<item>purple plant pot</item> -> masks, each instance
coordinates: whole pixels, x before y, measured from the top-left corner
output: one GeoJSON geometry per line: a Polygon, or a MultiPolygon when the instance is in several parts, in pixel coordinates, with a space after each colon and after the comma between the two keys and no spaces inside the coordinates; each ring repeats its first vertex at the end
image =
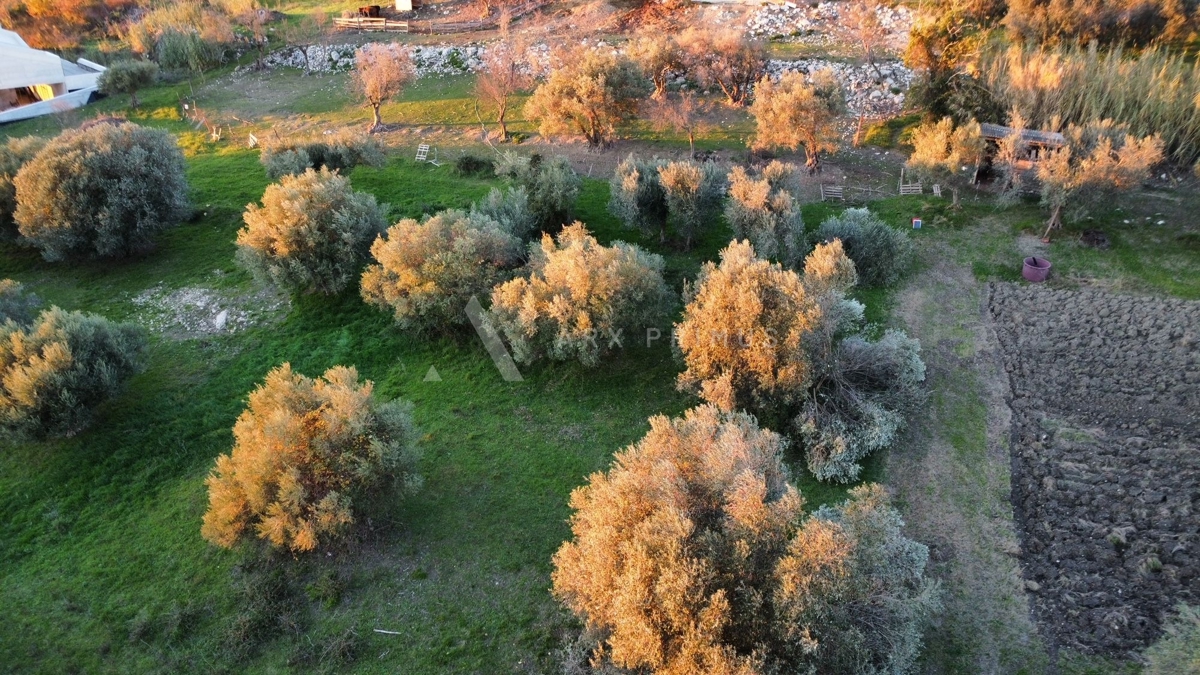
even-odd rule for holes
{"type": "Polygon", "coordinates": [[[1031,256],[1024,259],[1024,264],[1022,274],[1025,279],[1030,282],[1037,283],[1045,281],[1050,273],[1051,264],[1047,259],[1031,256]]]}

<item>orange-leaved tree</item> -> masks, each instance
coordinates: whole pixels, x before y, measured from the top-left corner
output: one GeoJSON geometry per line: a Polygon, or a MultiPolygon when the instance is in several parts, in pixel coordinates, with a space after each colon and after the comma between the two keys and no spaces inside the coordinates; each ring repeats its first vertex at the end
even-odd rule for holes
{"type": "Polygon", "coordinates": [[[923,621],[936,606],[936,586],[924,578],[927,548],[902,536],[900,519],[880,486],[870,484],[851,491],[849,501],[808,515],[780,457],[786,444],[779,435],[758,427],[752,416],[701,405],[679,418],[653,417],[646,437],[618,453],[608,473],[596,473],[571,495],[573,538],[554,555],[553,591],[582,620],[596,643],[591,663],[656,674],[818,672],[822,673],[907,672],[919,654],[923,621]]]}
{"type": "Polygon", "coordinates": [[[229,549],[246,536],[257,536],[274,546],[307,552],[340,533],[355,520],[354,501],[368,491],[390,485],[402,493],[416,489],[421,481],[415,472],[418,455],[410,405],[401,401],[384,401],[375,396],[371,381],[360,382],[354,367],[333,367],[315,380],[295,372],[286,363],[268,374],[263,384],[250,394],[247,408],[239,417],[233,429],[235,442],[231,453],[220,455],[208,480],[209,504],[200,533],[213,544],[229,549]]]}
{"type": "Polygon", "coordinates": [[[373,114],[372,132],[383,127],[380,111],[382,104],[400,95],[405,87],[415,78],[416,73],[409,50],[395,44],[369,43],[359,48],[355,55],[355,65],[349,81],[350,90],[371,107],[373,114]]]}

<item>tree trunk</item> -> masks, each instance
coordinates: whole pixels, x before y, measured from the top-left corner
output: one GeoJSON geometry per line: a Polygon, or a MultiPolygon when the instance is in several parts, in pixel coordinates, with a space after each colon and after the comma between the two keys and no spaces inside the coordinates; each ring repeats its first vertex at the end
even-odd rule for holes
{"type": "Polygon", "coordinates": [[[501,136],[500,137],[501,142],[507,141],[508,135],[506,124],[507,100],[505,99],[497,108],[498,119],[497,122],[500,129],[501,136]]]}
{"type": "Polygon", "coordinates": [[[691,156],[692,159],[695,159],[696,154],[694,146],[694,134],[695,136],[694,128],[689,127],[687,131],[691,156]]]}
{"type": "Polygon", "coordinates": [[[371,131],[375,131],[380,129],[383,126],[380,111],[381,103],[372,103],[373,119],[373,123],[371,131]]]}
{"type": "Polygon", "coordinates": [[[1052,207],[1051,214],[1049,218],[1046,230],[1043,235],[1043,241],[1048,242],[1051,230],[1061,226],[1060,216],[1062,207],[1057,205],[1052,207]]]}
{"type": "Polygon", "coordinates": [[[135,109],[139,107],[139,102],[136,95],[136,89],[130,91],[131,101],[131,107],[135,109]]]}

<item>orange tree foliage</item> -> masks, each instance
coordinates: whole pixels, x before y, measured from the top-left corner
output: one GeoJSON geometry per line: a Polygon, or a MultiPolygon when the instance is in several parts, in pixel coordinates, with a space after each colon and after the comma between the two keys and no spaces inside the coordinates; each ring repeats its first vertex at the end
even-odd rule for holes
{"type": "Polygon", "coordinates": [[[520,262],[521,243],[495,221],[484,215],[448,210],[422,220],[405,219],[392,227],[372,245],[371,254],[377,264],[370,265],[362,275],[361,294],[365,302],[392,312],[400,328],[443,328],[467,322],[466,305],[474,295],[485,298],[496,284],[511,277],[508,271],[520,262]]]}
{"type": "Polygon", "coordinates": [[[919,652],[922,621],[936,603],[935,588],[923,578],[928,549],[900,534],[901,522],[879,485],[857,488],[845,504],[808,516],[781,460],[785,442],[745,413],[724,413],[710,405],[688,411],[682,419],[651,418],[649,434],[617,454],[608,473],[596,473],[571,495],[573,538],[554,555],[553,590],[598,640],[593,661],[656,674],[817,672],[824,673],[907,672],[919,652]]]}
{"type": "Polygon", "coordinates": [[[22,167],[36,156],[49,140],[40,137],[29,136],[27,137],[9,137],[0,147],[0,237],[15,239],[18,235],[16,224],[13,217],[17,207],[15,177],[22,167]]]}
{"type": "Polygon", "coordinates": [[[873,342],[861,334],[864,306],[844,296],[857,282],[855,267],[837,239],[818,245],[806,259],[803,275],[756,258],[751,244],[734,242],[721,253],[721,265],[705,264],[694,288],[688,288],[683,319],[676,327],[677,342],[687,368],[678,379],[679,388],[697,392],[703,399],[726,410],[746,409],[776,428],[789,428],[815,478],[847,483],[858,478],[863,457],[891,444],[904,420],[899,410],[912,398],[925,376],[918,342],[892,329],[873,342]]]}
{"type": "Polygon", "coordinates": [[[528,363],[544,355],[556,360],[579,359],[585,366],[596,366],[602,355],[632,340],[636,341],[649,327],[657,327],[668,309],[670,292],[662,276],[664,265],[662,257],[625,242],[614,242],[611,247],[601,246],[580,222],[563,229],[557,236],[543,235],[540,248],[531,244],[527,278],[516,278],[493,289],[489,320],[508,340],[518,361],[528,363]]]}
{"type": "Polygon", "coordinates": [[[640,100],[650,92],[650,86],[636,65],[625,57],[594,49],[578,49],[561,55],[562,64],[553,70],[545,82],[539,85],[525,104],[524,113],[529,120],[536,121],[543,136],[582,135],[591,148],[608,146],[614,138],[617,125],[635,116],[640,100]]]}
{"type": "Polygon", "coordinates": [[[416,71],[409,51],[398,44],[369,43],[359,48],[355,56],[355,65],[349,80],[349,86],[352,92],[363,100],[372,109],[373,115],[372,131],[382,127],[380,108],[386,102],[400,95],[405,87],[416,77],[416,71]]]}
{"type": "Polygon", "coordinates": [[[721,264],[704,263],[694,287],[687,289],[683,319],[676,327],[677,340],[687,368],[679,377],[680,388],[697,391],[704,399],[729,411],[741,409],[763,412],[795,403],[810,381],[811,367],[801,341],[821,322],[821,308],[795,272],[756,257],[750,242],[733,242],[720,253],[721,264]]]}
{"type": "Polygon", "coordinates": [[[349,179],[323,168],[319,172],[309,169],[298,175],[287,175],[265,189],[261,206],[250,204],[243,215],[245,226],[237,234],[237,260],[257,277],[292,292],[339,294],[356,276],[373,240],[386,227],[385,208],[378,205],[372,195],[353,191],[349,179]]]}
{"type": "Polygon", "coordinates": [[[230,453],[219,456],[208,480],[209,504],[201,530],[204,539],[228,549],[250,533],[276,546],[296,551],[310,551],[354,522],[353,499],[390,481],[402,493],[418,487],[416,437],[409,404],[401,401],[381,401],[374,396],[371,381],[361,382],[353,367],[334,367],[315,380],[293,372],[288,363],[268,373],[264,383],[250,394],[248,405],[233,427],[235,445],[230,453]]]}
{"type": "MultiPolygon", "coordinates": [[[[0,329],[0,423],[8,432],[35,437],[70,434],[86,425],[95,406],[116,393],[125,379],[142,368],[144,360],[145,338],[135,325],[112,323],[103,317],[66,311],[54,307],[41,313],[31,324],[18,324],[12,315],[0,329]]],[[[6,306],[13,302],[12,293],[20,294],[20,288],[6,287],[6,306]]]]}

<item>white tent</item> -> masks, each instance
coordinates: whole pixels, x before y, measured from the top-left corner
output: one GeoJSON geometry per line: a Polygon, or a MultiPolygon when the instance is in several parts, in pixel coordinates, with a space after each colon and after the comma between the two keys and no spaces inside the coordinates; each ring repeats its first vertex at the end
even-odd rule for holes
{"type": "Polygon", "coordinates": [[[78,107],[87,103],[96,88],[98,78],[104,67],[83,59],[73,64],[51,53],[30,48],[17,33],[0,28],[0,123],[19,120],[78,107]]]}

